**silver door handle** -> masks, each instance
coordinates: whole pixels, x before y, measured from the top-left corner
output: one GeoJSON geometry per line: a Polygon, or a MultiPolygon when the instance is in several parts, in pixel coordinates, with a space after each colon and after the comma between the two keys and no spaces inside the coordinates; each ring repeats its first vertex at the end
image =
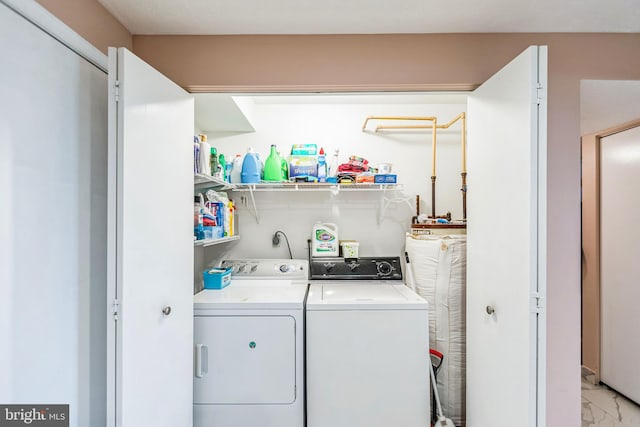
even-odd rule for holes
{"type": "Polygon", "coordinates": [[[495,309],[492,306],[488,305],[487,307],[486,305],[486,310],[487,314],[491,315],[495,313],[495,309]]]}
{"type": "Polygon", "coordinates": [[[162,313],[166,316],[167,316],[171,313],[171,309],[172,310],[170,306],[166,306],[162,309],[162,313]]]}
{"type": "Polygon", "coordinates": [[[204,373],[208,373],[208,350],[206,345],[202,344],[196,344],[196,348],[195,359],[196,357],[195,366],[195,376],[198,378],[202,378],[204,373]]]}

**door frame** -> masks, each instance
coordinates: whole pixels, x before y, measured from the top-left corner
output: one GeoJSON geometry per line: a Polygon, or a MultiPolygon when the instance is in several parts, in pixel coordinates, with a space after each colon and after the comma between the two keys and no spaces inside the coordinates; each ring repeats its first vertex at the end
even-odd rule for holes
{"type": "Polygon", "coordinates": [[[606,137],[635,128],[640,126],[640,119],[628,122],[586,135],[581,136],[582,201],[581,206],[582,249],[581,292],[581,352],[582,356],[581,361],[583,375],[592,376],[593,382],[597,384],[600,380],[601,366],[601,311],[600,302],[601,282],[600,269],[601,265],[600,248],[600,192],[601,140],[606,137]],[[592,317],[586,317],[584,313],[593,313],[592,317]]]}

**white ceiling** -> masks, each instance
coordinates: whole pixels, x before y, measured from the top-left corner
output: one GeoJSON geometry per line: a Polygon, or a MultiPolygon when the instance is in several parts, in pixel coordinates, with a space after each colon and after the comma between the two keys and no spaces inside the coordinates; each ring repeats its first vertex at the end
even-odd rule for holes
{"type": "Polygon", "coordinates": [[[640,5],[638,0],[442,0],[222,0],[98,0],[133,34],[372,34],[395,33],[458,33],[481,32],[640,32],[640,5]]]}

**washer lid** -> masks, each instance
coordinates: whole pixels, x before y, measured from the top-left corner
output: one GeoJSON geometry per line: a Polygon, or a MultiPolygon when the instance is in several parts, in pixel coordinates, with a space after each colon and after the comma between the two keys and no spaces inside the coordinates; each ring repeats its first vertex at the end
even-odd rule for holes
{"type": "Polygon", "coordinates": [[[215,309],[215,310],[238,309],[302,309],[307,288],[306,284],[299,284],[288,286],[265,286],[257,281],[254,286],[244,283],[240,286],[234,282],[225,288],[220,290],[206,289],[194,295],[194,310],[200,310],[215,309]]]}
{"type": "Polygon", "coordinates": [[[426,310],[428,306],[427,301],[403,285],[379,284],[311,284],[306,307],[308,311],[319,310],[402,310],[406,309],[417,310],[426,310]]]}

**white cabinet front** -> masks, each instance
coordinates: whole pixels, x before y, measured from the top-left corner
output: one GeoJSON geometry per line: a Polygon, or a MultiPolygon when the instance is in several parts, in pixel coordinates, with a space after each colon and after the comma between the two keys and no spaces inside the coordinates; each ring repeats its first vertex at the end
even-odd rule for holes
{"type": "Polygon", "coordinates": [[[296,373],[295,318],[288,316],[203,316],[194,318],[195,343],[194,348],[196,363],[194,381],[194,404],[289,404],[295,401],[296,391],[296,373]]]}

